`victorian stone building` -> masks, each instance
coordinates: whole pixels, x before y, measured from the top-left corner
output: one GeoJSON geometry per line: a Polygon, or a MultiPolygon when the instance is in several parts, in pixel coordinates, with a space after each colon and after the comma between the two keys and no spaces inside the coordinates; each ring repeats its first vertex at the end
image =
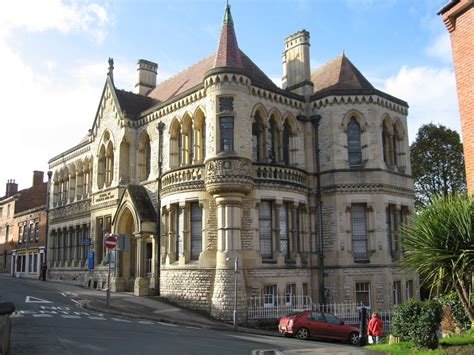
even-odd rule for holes
{"type": "Polygon", "coordinates": [[[289,36],[284,43],[282,88],[277,87],[239,48],[230,11],[227,6],[216,52],[164,82],[156,84],[157,63],[138,60],[136,94],[114,87],[112,60],[92,129],[81,143],[50,160],[50,168],[53,172],[50,210],[49,260],[50,277],[100,288],[106,285],[106,268],[100,264],[105,254],[103,238],[106,232],[128,235],[131,241],[129,251],[119,251],[111,288],[117,291],[133,291],[137,295],[160,294],[180,304],[205,311],[219,318],[231,319],[233,307],[235,266],[237,270],[238,308],[244,317],[248,302],[255,301],[272,308],[280,295],[289,302],[299,296],[310,296],[313,302],[361,302],[378,309],[387,308],[413,296],[417,279],[403,273],[397,265],[403,247],[398,230],[412,211],[413,195],[407,132],[407,103],[374,88],[344,54],[315,71],[310,70],[310,34],[304,30],[289,36]],[[89,250],[94,251],[95,267],[89,270],[86,260],[89,250]],[[83,240],[91,238],[92,246],[84,246],[83,240]]]}

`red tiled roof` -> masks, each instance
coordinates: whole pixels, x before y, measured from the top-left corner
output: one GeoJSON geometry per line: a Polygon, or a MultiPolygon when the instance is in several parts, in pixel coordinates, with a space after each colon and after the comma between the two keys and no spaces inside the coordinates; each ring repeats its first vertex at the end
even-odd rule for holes
{"type": "Polygon", "coordinates": [[[242,68],[242,62],[241,53],[238,46],[236,35],[234,29],[232,17],[230,11],[230,5],[227,4],[222,28],[217,50],[215,58],[214,68],[227,67],[233,67],[242,68]]]}
{"type": "Polygon", "coordinates": [[[342,54],[316,70],[312,73],[311,78],[314,85],[314,93],[330,90],[358,90],[356,89],[367,90],[374,89],[370,83],[350,61],[344,54],[342,54]]]}

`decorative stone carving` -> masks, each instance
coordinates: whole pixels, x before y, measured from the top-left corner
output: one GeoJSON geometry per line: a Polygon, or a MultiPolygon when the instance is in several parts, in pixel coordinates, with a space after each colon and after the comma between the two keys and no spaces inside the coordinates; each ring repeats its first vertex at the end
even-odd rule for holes
{"type": "Polygon", "coordinates": [[[163,175],[162,182],[161,196],[163,196],[172,193],[193,190],[204,190],[204,165],[196,165],[173,170],[168,172],[163,175]]]}
{"type": "Polygon", "coordinates": [[[91,205],[90,199],[86,199],[88,200],[84,200],[74,203],[65,205],[57,208],[51,209],[49,213],[51,222],[61,220],[63,217],[68,219],[72,216],[78,216],[89,213],[91,205]]]}
{"type": "Polygon", "coordinates": [[[234,192],[247,194],[254,187],[254,182],[252,176],[252,164],[250,160],[238,157],[224,157],[222,158],[214,158],[206,163],[205,185],[208,192],[212,194],[229,193],[234,192]]]}

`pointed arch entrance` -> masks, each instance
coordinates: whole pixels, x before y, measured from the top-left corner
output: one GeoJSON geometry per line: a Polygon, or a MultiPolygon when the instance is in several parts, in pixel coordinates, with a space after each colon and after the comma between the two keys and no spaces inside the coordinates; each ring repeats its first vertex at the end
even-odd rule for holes
{"type": "Polygon", "coordinates": [[[130,250],[127,252],[119,252],[117,265],[116,276],[123,284],[123,291],[133,291],[135,276],[136,278],[136,239],[134,235],[136,234],[136,222],[132,212],[129,206],[125,206],[122,210],[117,221],[116,228],[115,227],[116,233],[126,235],[130,237],[130,250]]]}

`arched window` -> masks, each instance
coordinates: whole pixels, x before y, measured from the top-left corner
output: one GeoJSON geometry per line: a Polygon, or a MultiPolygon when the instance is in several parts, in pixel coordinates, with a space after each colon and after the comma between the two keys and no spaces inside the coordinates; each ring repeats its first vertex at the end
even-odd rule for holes
{"type": "Polygon", "coordinates": [[[105,181],[106,161],[106,152],[105,147],[106,146],[102,145],[99,151],[98,163],[97,180],[97,185],[99,189],[103,188],[105,181]]]}
{"type": "Polygon", "coordinates": [[[262,161],[265,159],[264,154],[264,141],[263,137],[264,133],[264,127],[261,116],[259,111],[257,111],[254,116],[254,120],[252,126],[252,157],[253,161],[262,161]]]}
{"type": "Polygon", "coordinates": [[[119,167],[120,175],[120,181],[124,183],[128,182],[130,177],[130,165],[129,161],[130,147],[128,142],[124,141],[122,141],[120,145],[120,163],[119,167]]]}
{"type": "Polygon", "coordinates": [[[347,127],[348,151],[349,165],[359,165],[362,163],[361,140],[361,131],[360,126],[355,117],[352,117],[347,127]]]}
{"type": "Polygon", "coordinates": [[[183,119],[182,132],[182,143],[181,149],[182,154],[181,165],[188,165],[192,163],[193,157],[193,145],[194,145],[192,121],[190,116],[187,113],[183,119]]]}
{"type": "Polygon", "coordinates": [[[108,186],[112,183],[114,175],[114,158],[113,147],[112,142],[109,142],[107,149],[106,160],[105,184],[108,186]]]}
{"type": "Polygon", "coordinates": [[[393,166],[394,162],[393,155],[394,157],[393,146],[393,141],[391,132],[386,121],[384,121],[382,131],[382,135],[383,157],[384,161],[389,167],[393,166]]]}
{"type": "Polygon", "coordinates": [[[181,165],[181,126],[178,120],[176,118],[172,123],[170,127],[170,168],[175,168],[181,165]]]}
{"type": "Polygon", "coordinates": [[[287,165],[291,164],[290,163],[290,153],[291,145],[290,147],[292,133],[290,125],[286,119],[283,128],[283,134],[282,141],[283,149],[282,147],[283,155],[283,162],[287,165]]]}
{"type": "Polygon", "coordinates": [[[193,149],[194,153],[193,156],[194,161],[191,163],[201,163],[205,160],[206,148],[206,123],[204,113],[199,109],[196,113],[194,119],[194,141],[193,139],[194,144],[193,149]]]}
{"type": "Polygon", "coordinates": [[[147,133],[145,132],[142,137],[139,144],[139,173],[138,171],[140,181],[144,181],[148,179],[150,174],[151,158],[151,146],[149,137],[147,133]]]}
{"type": "Polygon", "coordinates": [[[275,163],[279,160],[277,156],[279,147],[278,146],[278,132],[277,125],[275,121],[274,116],[273,115],[270,119],[269,125],[268,136],[268,158],[271,163],[275,163]]]}

